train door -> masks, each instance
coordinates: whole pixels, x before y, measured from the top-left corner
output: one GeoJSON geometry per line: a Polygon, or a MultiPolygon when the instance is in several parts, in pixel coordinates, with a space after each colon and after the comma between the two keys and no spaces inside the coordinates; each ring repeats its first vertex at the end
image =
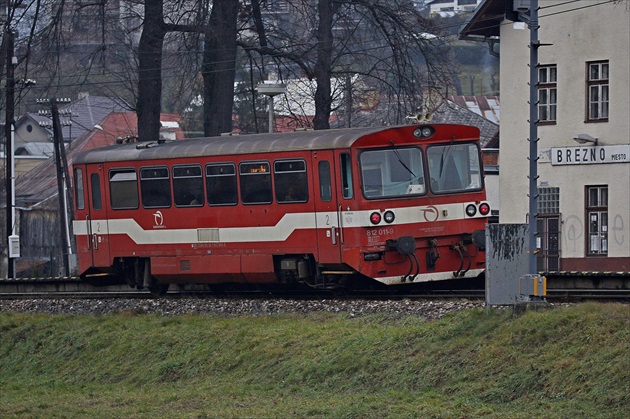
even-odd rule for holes
{"type": "Polygon", "coordinates": [[[85,166],[74,165],[74,197],[75,207],[73,225],[73,229],[75,236],[76,247],[81,273],[92,265],[92,261],[88,230],[88,214],[86,192],[87,194],[87,187],[85,177],[85,166]]]}
{"type": "Polygon", "coordinates": [[[338,199],[335,170],[335,156],[333,151],[326,150],[314,152],[313,156],[314,180],[316,186],[315,203],[318,258],[318,263],[339,263],[341,260],[341,233],[339,229],[339,214],[338,199]]]}
{"type": "Polygon", "coordinates": [[[88,165],[86,169],[86,178],[88,194],[87,195],[88,201],[86,204],[88,211],[86,220],[87,222],[88,245],[92,255],[92,266],[98,267],[111,266],[109,254],[109,236],[106,206],[104,203],[104,183],[106,180],[102,164],[97,165],[88,165]]]}

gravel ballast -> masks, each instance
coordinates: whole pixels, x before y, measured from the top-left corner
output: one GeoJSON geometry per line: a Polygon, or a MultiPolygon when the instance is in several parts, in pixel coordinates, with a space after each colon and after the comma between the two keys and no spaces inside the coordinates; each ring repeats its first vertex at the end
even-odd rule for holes
{"type": "Polygon", "coordinates": [[[288,299],[233,299],[211,298],[165,298],[161,299],[38,299],[0,300],[0,311],[31,313],[86,315],[99,315],[124,312],[132,312],[138,314],[154,314],[168,316],[174,316],[190,314],[206,314],[240,316],[260,316],[287,313],[305,314],[318,312],[339,313],[346,313],[351,316],[357,316],[380,313],[403,316],[414,315],[430,319],[439,319],[448,314],[462,310],[483,307],[484,301],[462,300],[341,300],[330,299],[310,300],[288,299]]]}

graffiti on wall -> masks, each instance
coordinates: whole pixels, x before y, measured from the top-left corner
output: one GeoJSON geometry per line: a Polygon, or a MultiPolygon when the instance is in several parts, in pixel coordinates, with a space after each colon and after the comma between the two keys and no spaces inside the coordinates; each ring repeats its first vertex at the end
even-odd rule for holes
{"type": "MultiPolygon", "coordinates": [[[[584,227],[583,219],[574,214],[572,214],[565,218],[563,222],[563,233],[566,250],[574,253],[581,249],[584,243],[584,238],[587,233],[584,227]]],[[[624,219],[621,214],[616,214],[612,219],[612,224],[609,218],[608,235],[608,240],[622,247],[626,242],[626,231],[624,221],[624,219]]]]}

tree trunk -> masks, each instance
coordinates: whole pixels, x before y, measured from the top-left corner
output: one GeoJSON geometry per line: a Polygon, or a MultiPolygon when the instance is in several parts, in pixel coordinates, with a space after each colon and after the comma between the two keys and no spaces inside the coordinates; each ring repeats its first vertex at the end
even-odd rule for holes
{"type": "Polygon", "coordinates": [[[317,32],[318,45],[317,48],[317,62],[314,71],[317,84],[315,95],[315,116],[313,120],[314,129],[318,130],[331,128],[329,121],[332,105],[332,90],[331,85],[332,63],[333,41],[332,26],[334,14],[332,0],[318,0],[318,16],[319,20],[317,32]]]}
{"type": "Polygon", "coordinates": [[[205,44],[203,58],[202,72],[204,84],[204,133],[208,136],[215,136],[232,130],[232,121],[237,42],[237,20],[239,0],[214,0],[208,26],[205,31],[205,44]]]}
{"type": "Polygon", "coordinates": [[[138,120],[138,141],[154,141],[159,139],[162,87],[161,73],[162,61],[162,50],[165,34],[163,15],[163,0],[145,0],[145,17],[143,29],[139,44],[139,72],[138,95],[136,109],[138,120]]]}

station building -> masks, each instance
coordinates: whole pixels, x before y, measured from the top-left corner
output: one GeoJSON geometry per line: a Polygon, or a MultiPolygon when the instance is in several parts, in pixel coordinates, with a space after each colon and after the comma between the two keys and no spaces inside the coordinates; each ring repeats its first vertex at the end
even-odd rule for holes
{"type": "MultiPolygon", "coordinates": [[[[538,71],[538,191],[538,269],[542,272],[576,271],[589,272],[630,272],[630,4],[626,1],[597,2],[582,0],[566,2],[539,1],[539,26],[538,37],[540,41],[538,71]]],[[[528,223],[529,125],[529,87],[530,31],[527,25],[530,0],[483,0],[460,30],[460,38],[486,42],[494,54],[500,53],[501,112],[500,131],[500,223],[528,223]]]]}

